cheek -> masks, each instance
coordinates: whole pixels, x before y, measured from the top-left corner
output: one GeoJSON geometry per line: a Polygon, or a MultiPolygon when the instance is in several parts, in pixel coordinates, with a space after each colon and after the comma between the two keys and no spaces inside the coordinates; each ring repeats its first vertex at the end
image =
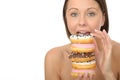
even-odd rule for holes
{"type": "Polygon", "coordinates": [[[67,23],[69,32],[72,34],[76,33],[75,32],[76,21],[71,21],[73,20],[68,19],[67,23]]]}
{"type": "Polygon", "coordinates": [[[94,30],[95,29],[100,30],[101,26],[101,20],[94,20],[96,21],[92,21],[90,24],[91,28],[94,30]]]}

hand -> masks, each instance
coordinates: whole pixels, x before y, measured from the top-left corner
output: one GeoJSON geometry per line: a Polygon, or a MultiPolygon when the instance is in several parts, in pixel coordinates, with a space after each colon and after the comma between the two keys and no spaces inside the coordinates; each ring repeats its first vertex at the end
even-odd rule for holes
{"type": "Polygon", "coordinates": [[[80,70],[72,69],[72,73],[71,74],[75,79],[73,80],[94,80],[95,76],[95,70],[93,69],[84,70],[80,70]],[[77,75],[76,76],[76,74],[77,74],[77,75]]]}
{"type": "Polygon", "coordinates": [[[95,37],[95,41],[94,41],[96,46],[95,53],[96,60],[97,64],[97,66],[104,76],[105,78],[105,74],[112,73],[111,65],[111,61],[112,47],[111,40],[109,36],[105,30],[101,31],[97,30],[96,29],[94,33],[91,34],[95,37]]]}

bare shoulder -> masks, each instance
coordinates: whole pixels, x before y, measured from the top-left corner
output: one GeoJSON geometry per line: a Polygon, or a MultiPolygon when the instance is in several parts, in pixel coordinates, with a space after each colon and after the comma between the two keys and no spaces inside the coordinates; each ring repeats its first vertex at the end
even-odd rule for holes
{"type": "Polygon", "coordinates": [[[116,42],[117,41],[112,41],[112,48],[113,46],[112,51],[112,57],[114,57],[114,59],[120,62],[120,56],[119,58],[120,54],[120,43],[116,42]]]}
{"type": "Polygon", "coordinates": [[[58,61],[64,58],[64,53],[67,52],[67,47],[70,45],[66,44],[68,45],[65,45],[53,48],[49,50],[46,54],[45,59],[53,60],[54,61],[58,61]]]}
{"type": "Polygon", "coordinates": [[[61,52],[62,48],[61,50],[62,47],[56,47],[51,49],[46,53],[45,60],[45,64],[53,67],[55,67],[56,64],[57,66],[58,62],[60,64],[61,59],[63,55],[62,54],[62,50],[61,52]],[[49,64],[50,64],[51,65],[49,65],[49,64]]]}
{"type": "Polygon", "coordinates": [[[56,47],[51,49],[46,53],[45,60],[55,62],[59,61],[63,55],[62,54],[62,47],[56,47]]]}
{"type": "Polygon", "coordinates": [[[114,65],[117,65],[114,67],[118,70],[116,71],[120,73],[120,43],[115,41],[112,41],[113,48],[112,51],[112,56],[113,60],[112,60],[114,65]]]}
{"type": "Polygon", "coordinates": [[[113,48],[113,52],[117,55],[120,55],[120,43],[116,42],[117,41],[112,41],[113,48]]]}
{"type": "Polygon", "coordinates": [[[66,45],[64,46],[56,47],[51,49],[46,53],[45,60],[45,80],[60,80],[59,76],[61,72],[61,67],[64,60],[64,54],[66,51],[66,45]]]}

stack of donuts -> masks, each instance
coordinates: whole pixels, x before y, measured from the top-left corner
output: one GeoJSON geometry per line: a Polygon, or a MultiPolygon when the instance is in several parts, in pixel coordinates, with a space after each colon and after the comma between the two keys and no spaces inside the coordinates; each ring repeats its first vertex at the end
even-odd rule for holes
{"type": "Polygon", "coordinates": [[[71,52],[69,56],[70,61],[71,59],[72,65],[72,70],[71,74],[72,76],[78,78],[76,77],[83,76],[81,77],[87,76],[89,77],[91,75],[95,75],[95,74],[94,70],[96,66],[96,62],[94,53],[95,49],[95,46],[93,42],[93,36],[89,34],[91,33],[80,33],[78,34],[72,34],[70,37],[71,44],[70,48],[71,52]]]}

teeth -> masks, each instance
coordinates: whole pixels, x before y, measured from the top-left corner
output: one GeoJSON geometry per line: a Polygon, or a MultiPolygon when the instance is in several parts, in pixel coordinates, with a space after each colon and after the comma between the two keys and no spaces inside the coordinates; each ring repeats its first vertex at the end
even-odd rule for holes
{"type": "Polygon", "coordinates": [[[77,34],[85,34],[87,32],[77,32],[77,34]]]}
{"type": "Polygon", "coordinates": [[[90,32],[77,32],[77,34],[90,34],[90,32]]]}
{"type": "Polygon", "coordinates": [[[90,32],[87,32],[83,33],[77,33],[78,36],[86,36],[90,35],[90,32]]]}

